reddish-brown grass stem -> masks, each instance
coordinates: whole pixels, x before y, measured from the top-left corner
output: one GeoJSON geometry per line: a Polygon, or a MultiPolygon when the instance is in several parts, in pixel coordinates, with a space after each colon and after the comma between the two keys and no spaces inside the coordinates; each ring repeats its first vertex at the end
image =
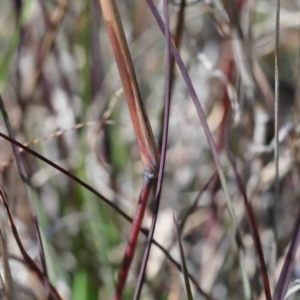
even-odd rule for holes
{"type": "Polygon", "coordinates": [[[123,28],[117,7],[114,0],[100,0],[100,3],[109,38],[119,72],[123,88],[130,114],[144,167],[145,174],[149,177],[156,177],[157,175],[159,160],[159,154],[148,118],[140,95],[134,70],[131,58],[123,28]]]}
{"type": "Polygon", "coordinates": [[[154,206],[154,211],[150,228],[146,243],[145,249],[137,283],[134,296],[134,300],[139,299],[141,292],[144,280],[144,276],[150,252],[152,242],[151,241],[153,237],[156,225],[159,207],[164,171],[167,145],[168,133],[169,120],[170,108],[170,89],[171,85],[170,76],[171,76],[170,43],[169,18],[168,5],[168,1],[164,0],[163,4],[164,8],[164,15],[166,24],[165,31],[165,61],[166,59],[165,68],[165,80],[164,103],[164,111],[163,126],[162,141],[161,152],[160,165],[155,197],[154,206]]]}
{"type": "Polygon", "coordinates": [[[126,246],[125,253],[118,277],[118,281],[115,294],[113,300],[117,300],[121,299],[122,292],[125,285],[128,273],[133,257],[133,255],[138,236],[145,210],[147,202],[151,189],[153,180],[145,176],[142,188],[140,194],[134,219],[131,226],[131,230],[128,238],[128,242],[126,246]]]}
{"type": "Polygon", "coordinates": [[[123,26],[121,20],[116,4],[114,0],[100,0],[101,7],[114,57],[119,71],[120,77],[135,133],[144,169],[144,181],[137,208],[130,232],[127,246],[122,265],[119,272],[117,287],[114,297],[115,300],[121,299],[122,292],[125,285],[127,276],[134,254],[137,239],[152,184],[153,178],[157,177],[157,172],[159,164],[159,154],[152,131],[140,94],[131,57],[124,32],[123,26]]]}

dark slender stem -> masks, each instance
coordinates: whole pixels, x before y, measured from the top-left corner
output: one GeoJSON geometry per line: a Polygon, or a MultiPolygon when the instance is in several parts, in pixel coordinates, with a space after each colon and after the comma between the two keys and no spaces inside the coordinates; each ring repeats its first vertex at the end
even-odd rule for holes
{"type": "MultiPolygon", "coordinates": [[[[3,204],[5,208],[9,221],[14,237],[22,255],[26,264],[38,277],[43,283],[45,279],[45,274],[42,272],[40,270],[30,256],[26,252],[19,235],[12,215],[8,204],[5,196],[1,188],[0,191],[0,197],[3,204]]],[[[62,299],[56,289],[52,286],[50,282],[48,283],[52,295],[55,296],[55,299],[62,299]]]]}
{"type": "Polygon", "coordinates": [[[267,300],[272,300],[271,292],[270,287],[267,269],[264,257],[264,255],[260,238],[256,220],[254,214],[252,207],[249,201],[241,178],[238,172],[234,160],[229,152],[229,159],[233,169],[240,192],[244,201],[245,210],[249,226],[251,230],[256,252],[258,257],[264,289],[265,295],[267,300]]]}
{"type": "Polygon", "coordinates": [[[69,172],[45,157],[31,149],[27,147],[15,140],[0,132],[0,137],[1,137],[13,144],[14,144],[27,152],[43,161],[57,170],[66,175],[73,180],[103,200],[104,202],[115,210],[123,217],[127,220],[131,222],[133,220],[117,206],[86,183],[75,176],[69,172]]]}
{"type": "Polygon", "coordinates": [[[165,27],[165,40],[166,48],[165,55],[166,59],[165,76],[165,84],[164,107],[163,134],[159,173],[155,198],[154,205],[154,211],[151,225],[147,239],[145,249],[141,266],[134,296],[134,300],[139,299],[143,284],[145,272],[148,260],[151,247],[152,239],[154,234],[156,223],[159,207],[164,170],[167,144],[170,105],[170,43],[169,19],[168,6],[168,0],[164,0],[164,14],[166,26],[165,27]]]}
{"type": "MultiPolygon", "coordinates": [[[[177,17],[177,24],[174,36],[173,37],[174,43],[177,49],[179,47],[182,35],[184,22],[184,15],[186,3],[186,0],[181,0],[181,2],[179,10],[177,17]]],[[[174,57],[172,56],[171,55],[170,62],[170,66],[169,70],[170,74],[169,86],[170,94],[169,93],[170,102],[171,104],[173,90],[175,81],[175,66],[176,66],[174,57]]],[[[163,136],[163,126],[165,111],[164,107],[163,109],[162,116],[161,115],[162,130],[159,137],[159,141],[158,144],[161,151],[163,136]]]]}
{"type": "Polygon", "coordinates": [[[191,289],[189,280],[187,275],[188,273],[188,271],[186,263],[185,256],[181,240],[181,236],[179,228],[178,222],[175,217],[175,215],[173,215],[174,222],[175,226],[176,233],[178,246],[181,258],[181,262],[183,270],[184,284],[185,286],[187,299],[191,299],[193,300],[193,297],[191,289]]]}
{"type": "Polygon", "coordinates": [[[203,187],[198,193],[198,194],[195,199],[193,203],[185,214],[181,221],[179,225],[180,231],[182,231],[186,222],[188,218],[196,209],[198,205],[199,200],[204,192],[206,191],[209,186],[213,181],[216,177],[217,173],[215,171],[213,174],[206,183],[203,187]]]}
{"type": "MultiPolygon", "coordinates": [[[[133,221],[131,217],[129,216],[117,206],[102,195],[89,185],[80,179],[58,165],[38,153],[6,135],[0,132],[0,137],[6,140],[15,145],[46,163],[51,166],[55,169],[64,174],[71,179],[76,182],[99,198],[109,206],[113,209],[126,220],[129,222],[133,221]]],[[[160,245],[157,241],[153,239],[152,241],[166,256],[177,268],[181,273],[182,271],[181,266],[169,253],[165,248],[160,245]]],[[[198,284],[196,279],[191,275],[189,273],[189,277],[194,284],[196,288],[200,294],[205,294],[198,284]]],[[[148,236],[149,230],[142,228],[139,230],[146,236],[148,236]]],[[[211,299],[208,296],[207,299],[211,299]]]]}
{"type": "Polygon", "coordinates": [[[295,223],[294,230],[288,251],[285,258],[284,264],[281,271],[278,282],[276,286],[274,295],[273,300],[282,300],[284,299],[287,292],[291,276],[294,268],[296,253],[298,249],[300,242],[300,209],[299,209],[297,218],[295,223]]]}
{"type": "Polygon", "coordinates": [[[36,227],[37,233],[38,244],[42,267],[44,275],[44,284],[46,292],[46,294],[50,296],[50,283],[48,275],[46,260],[44,251],[43,247],[43,243],[42,239],[38,222],[38,221],[35,215],[34,218],[34,222],[36,227]]]}
{"type": "MultiPolygon", "coordinates": [[[[49,290],[49,279],[47,271],[44,249],[41,238],[40,237],[40,231],[38,219],[35,210],[35,208],[30,197],[30,195],[28,195],[28,200],[31,207],[35,226],[37,231],[37,235],[39,247],[40,256],[44,275],[44,282],[45,288],[48,292],[49,290]]],[[[25,165],[16,145],[12,144],[11,144],[16,161],[18,170],[21,178],[24,183],[27,187],[31,188],[30,184],[29,183],[27,172],[25,166],[25,165]]],[[[0,109],[2,113],[5,124],[10,138],[14,139],[15,134],[14,134],[3,100],[1,94],[0,96],[0,109]]]]}
{"type": "MultiPolygon", "coordinates": [[[[198,97],[186,67],[179,53],[171,39],[169,38],[169,42],[171,47],[171,51],[179,68],[181,72],[196,109],[204,130],[214,161],[219,174],[220,181],[223,188],[228,206],[228,210],[234,226],[235,227],[238,246],[242,252],[242,239],[233,209],[230,200],[226,187],[226,183],[225,178],[220,161],[218,155],[214,140],[209,128],[204,111],[198,97]]],[[[160,28],[164,35],[166,35],[166,26],[159,13],[155,5],[153,0],[145,0],[147,3],[160,28]]],[[[249,278],[245,278],[245,284],[249,285],[248,279],[249,278]]],[[[242,254],[239,259],[241,260],[243,259],[242,254]]],[[[241,266],[243,263],[241,261],[241,266]]]]}
{"type": "Polygon", "coordinates": [[[122,295],[123,290],[125,285],[128,273],[134,254],[137,240],[144,214],[153,181],[154,180],[144,175],[144,180],[142,188],[140,194],[135,215],[132,223],[130,233],[125,251],[125,254],[123,260],[122,265],[119,271],[118,281],[115,294],[113,300],[120,300],[122,295]]]}

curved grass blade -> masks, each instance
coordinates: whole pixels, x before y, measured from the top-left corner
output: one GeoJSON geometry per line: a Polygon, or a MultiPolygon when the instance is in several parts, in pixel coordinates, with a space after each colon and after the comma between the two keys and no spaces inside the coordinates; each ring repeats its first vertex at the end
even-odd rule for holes
{"type": "Polygon", "coordinates": [[[229,160],[232,166],[236,179],[236,181],[244,202],[245,210],[249,226],[251,230],[256,252],[259,260],[260,269],[264,288],[265,295],[267,300],[272,300],[271,292],[270,287],[267,269],[265,261],[261,242],[257,225],[252,207],[249,201],[241,178],[238,172],[234,161],[231,155],[229,153],[229,160]]]}
{"type": "MultiPolygon", "coordinates": [[[[22,149],[27,152],[54,168],[82,186],[89,191],[95,195],[112,208],[128,222],[132,222],[132,218],[129,216],[117,206],[102,195],[89,185],[80,179],[58,165],[31,149],[25,146],[19,142],[0,132],[0,137],[6,140],[22,149]]],[[[169,252],[156,241],[153,239],[152,241],[166,256],[177,268],[182,273],[182,269],[180,265],[169,253],[169,252]]],[[[209,295],[202,290],[197,281],[191,274],[189,277],[194,284],[197,289],[197,291],[207,299],[213,299],[209,295]]],[[[140,227],[140,231],[147,237],[149,232],[147,229],[141,228],[140,227]]]]}
{"type": "MultiPolygon", "coordinates": [[[[179,68],[188,90],[195,106],[200,120],[202,125],[210,148],[216,167],[224,194],[228,212],[234,229],[236,232],[237,238],[242,244],[242,237],[238,225],[229,193],[227,188],[227,184],[223,170],[219,159],[218,154],[214,140],[209,128],[204,111],[197,95],[194,87],[185,65],[183,61],[181,56],[175,46],[172,40],[169,37],[170,49],[179,68]]],[[[163,20],[160,15],[153,1],[154,0],[145,0],[157,22],[160,29],[165,36],[166,31],[166,27],[163,20]]],[[[243,278],[243,285],[248,287],[246,293],[251,292],[249,279],[244,277],[243,278]]],[[[239,255],[240,259],[244,259],[243,255],[239,255]]],[[[240,262],[241,266],[243,265],[243,262],[240,262]]]]}
{"type": "MultiPolygon", "coordinates": [[[[209,128],[208,125],[205,114],[195,90],[190,77],[181,56],[175,46],[172,40],[169,38],[170,45],[170,49],[181,72],[183,78],[186,83],[187,87],[195,106],[207,138],[208,143],[217,169],[220,180],[225,196],[225,198],[229,214],[234,227],[238,232],[238,228],[236,219],[231,201],[228,191],[225,177],[218,155],[214,140],[209,128]]],[[[152,12],[162,32],[165,34],[165,25],[153,1],[154,0],[145,0],[152,12]]]]}

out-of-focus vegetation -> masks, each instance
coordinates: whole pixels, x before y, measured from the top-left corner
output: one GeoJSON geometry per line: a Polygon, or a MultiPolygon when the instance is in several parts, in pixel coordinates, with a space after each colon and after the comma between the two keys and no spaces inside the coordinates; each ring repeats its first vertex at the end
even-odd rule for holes
{"type": "MultiPolygon", "coordinates": [[[[276,196],[276,172],[274,128],[275,90],[274,54],[276,3],[262,0],[200,1],[169,1],[171,34],[178,39],[180,53],[188,69],[206,116],[226,179],[227,188],[241,238],[236,244],[236,230],[228,214],[225,194],[218,176],[214,176],[216,168],[206,136],[179,70],[174,67],[166,162],[159,214],[154,238],[180,265],[183,260],[186,269],[196,280],[199,286],[214,299],[264,299],[260,268],[240,190],[229,155],[233,156],[245,190],[253,209],[268,269],[271,290],[273,294],[292,236],[299,209],[300,183],[299,121],[300,115],[299,81],[300,63],[300,1],[282,1],[280,13],[279,66],[279,147],[278,195],[276,196]],[[180,25],[180,13],[184,13],[184,22],[180,25]],[[179,226],[177,235],[174,214],[179,226]]],[[[0,0],[0,90],[15,138],[88,184],[129,215],[133,217],[143,180],[143,165],[114,57],[98,0],[0,0]]],[[[37,217],[48,273],[42,281],[25,262],[9,225],[7,211],[1,206],[1,222],[0,272],[4,299],[48,299],[50,286],[48,279],[63,299],[110,299],[114,293],[118,274],[130,230],[130,223],[98,197],[70,178],[25,151],[17,159],[9,142],[0,138],[0,187],[4,192],[20,238],[26,251],[40,269],[44,270],[34,215],[37,217]],[[25,177],[18,170],[24,164],[25,177]]],[[[122,21],[141,94],[158,147],[161,146],[165,66],[165,41],[145,0],[116,1],[122,21]]],[[[182,275],[159,248],[152,245],[141,299],[185,299],[187,274],[182,275]]],[[[144,250],[145,236],[141,234],[122,299],[132,299],[144,250]]],[[[298,250],[290,284],[290,299],[297,299],[294,292],[299,284],[299,255],[298,250]]],[[[143,221],[143,228],[149,228],[152,219],[154,188],[143,221]]],[[[0,132],[11,135],[2,117],[0,132]]],[[[203,299],[194,286],[190,283],[194,299],[203,299]]],[[[163,1],[156,1],[158,9],[162,13],[163,1]]]]}

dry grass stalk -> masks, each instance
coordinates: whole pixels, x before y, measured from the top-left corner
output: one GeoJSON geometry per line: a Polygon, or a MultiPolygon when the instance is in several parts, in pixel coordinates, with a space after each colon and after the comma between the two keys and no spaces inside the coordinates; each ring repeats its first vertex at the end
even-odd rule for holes
{"type": "Polygon", "coordinates": [[[131,58],[120,18],[115,2],[112,0],[100,0],[100,3],[105,21],[109,37],[119,72],[130,113],[136,136],[140,151],[145,173],[148,177],[155,177],[157,174],[159,162],[159,154],[153,135],[148,118],[145,111],[141,98],[131,58]]]}
{"type": "Polygon", "coordinates": [[[117,7],[113,0],[100,0],[100,3],[105,21],[110,41],[118,68],[123,88],[130,114],[139,148],[144,169],[144,180],[135,215],[132,224],[122,264],[119,273],[118,281],[114,298],[116,300],[121,299],[122,293],[124,288],[131,263],[134,255],[136,243],[150,192],[152,186],[153,180],[157,175],[159,167],[159,153],[154,138],[150,124],[142,102],[131,58],[123,28],[117,7]]]}

